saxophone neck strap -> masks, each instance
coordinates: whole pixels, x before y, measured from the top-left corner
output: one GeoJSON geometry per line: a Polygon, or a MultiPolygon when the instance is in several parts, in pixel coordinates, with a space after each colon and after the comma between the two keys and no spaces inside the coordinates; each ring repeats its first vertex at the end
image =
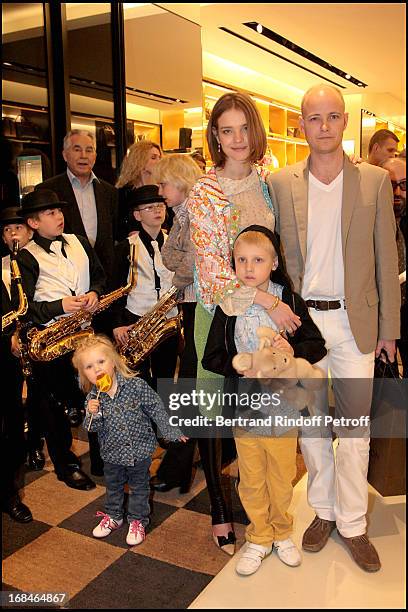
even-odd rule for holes
{"type": "Polygon", "coordinates": [[[160,278],[156,270],[154,261],[154,257],[155,251],[152,245],[152,241],[156,240],[160,252],[164,242],[164,235],[161,229],[156,239],[152,238],[141,226],[139,233],[139,237],[141,241],[145,247],[148,253],[152,260],[155,284],[155,289],[157,293],[157,299],[160,299],[160,291],[161,287],[160,278]]]}

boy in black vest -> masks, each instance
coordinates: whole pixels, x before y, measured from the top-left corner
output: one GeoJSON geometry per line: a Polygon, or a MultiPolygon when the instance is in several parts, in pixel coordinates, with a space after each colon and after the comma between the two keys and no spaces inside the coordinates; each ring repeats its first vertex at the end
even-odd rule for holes
{"type": "MultiPolygon", "coordinates": [[[[11,276],[10,259],[14,249],[15,240],[18,244],[18,249],[22,248],[32,239],[33,231],[25,222],[22,216],[21,210],[19,206],[12,206],[1,211],[0,216],[2,239],[8,249],[9,254],[2,257],[2,279],[10,299],[11,297],[11,276]]],[[[36,386],[32,377],[26,378],[27,390],[27,395],[25,405],[25,410],[28,428],[27,433],[27,447],[28,457],[27,462],[30,469],[39,471],[43,469],[45,464],[45,459],[42,450],[43,444],[41,422],[40,416],[38,413],[38,399],[36,395],[36,386]]],[[[11,337],[11,351],[16,358],[20,358],[20,347],[15,332],[11,337]]],[[[22,368],[18,366],[18,383],[20,386],[20,396],[22,395],[23,383],[22,368]]]]}
{"type": "MultiPolygon", "coordinates": [[[[117,287],[125,285],[129,274],[129,259],[131,243],[136,246],[137,283],[128,295],[116,301],[112,307],[113,321],[113,335],[119,346],[127,342],[129,329],[145,314],[150,311],[172,286],[174,273],[164,266],[161,256],[161,249],[168,237],[162,228],[166,215],[166,204],[156,185],[145,185],[132,191],[128,201],[129,208],[137,222],[138,230],[133,232],[115,247],[115,283],[117,287]]],[[[177,360],[177,336],[171,336],[156,348],[138,367],[141,376],[156,391],[158,378],[174,378],[177,360]]],[[[166,314],[168,318],[176,316],[179,312],[176,307],[166,314]]]]}
{"type": "MultiPolygon", "coordinates": [[[[64,217],[61,209],[65,205],[52,190],[35,190],[22,199],[22,213],[27,223],[34,231],[34,238],[17,256],[29,305],[28,318],[37,326],[45,327],[57,320],[84,309],[93,312],[97,309],[99,297],[103,292],[106,280],[102,266],[86,238],[72,234],[64,234],[64,217]]],[[[70,487],[83,490],[93,489],[95,485],[91,479],[80,470],[80,461],[71,450],[72,436],[69,422],[64,410],[64,405],[83,405],[84,399],[79,389],[69,355],[65,355],[50,361],[39,361],[34,363],[34,374],[41,389],[41,410],[48,450],[58,478],[70,487]]]]}
{"type": "MultiPolygon", "coordinates": [[[[21,500],[19,492],[23,466],[25,460],[24,415],[22,403],[22,386],[23,380],[19,360],[12,354],[18,349],[15,334],[16,327],[15,320],[10,322],[11,316],[8,325],[3,328],[6,323],[2,318],[2,329],[1,346],[3,383],[2,390],[1,431],[1,506],[3,511],[7,512],[12,519],[21,523],[27,523],[32,521],[32,515],[29,509],[21,500]]],[[[18,207],[10,207],[0,211],[0,221],[2,236],[7,246],[11,247],[13,240],[26,241],[30,240],[31,234],[18,212],[18,207]]],[[[10,296],[12,282],[10,264],[10,255],[2,257],[2,317],[17,309],[12,307],[10,296]]]]}

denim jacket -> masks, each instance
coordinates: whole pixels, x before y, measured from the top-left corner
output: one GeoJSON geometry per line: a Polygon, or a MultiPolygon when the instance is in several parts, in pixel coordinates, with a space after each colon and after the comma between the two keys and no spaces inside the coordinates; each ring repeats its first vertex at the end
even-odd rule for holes
{"type": "MultiPolygon", "coordinates": [[[[178,440],[183,433],[177,427],[171,427],[168,422],[168,416],[159,395],[143,380],[138,377],[127,379],[117,372],[118,387],[113,399],[106,393],[101,393],[99,397],[100,405],[100,412],[93,415],[90,431],[98,432],[101,456],[104,461],[115,464],[127,466],[133,466],[138,462],[151,456],[157,445],[157,440],[150,419],[157,424],[163,437],[173,441],[178,440]]],[[[95,385],[85,399],[87,406],[87,401],[96,397],[97,391],[95,385]]],[[[92,415],[87,409],[83,425],[87,429],[92,415]]]]}

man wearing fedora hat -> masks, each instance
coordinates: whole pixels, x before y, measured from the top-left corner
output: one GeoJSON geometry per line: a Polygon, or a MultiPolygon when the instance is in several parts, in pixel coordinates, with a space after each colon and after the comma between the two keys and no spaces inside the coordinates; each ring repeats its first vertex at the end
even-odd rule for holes
{"type": "MultiPolygon", "coordinates": [[[[45,327],[64,316],[84,309],[92,312],[97,308],[99,296],[103,293],[106,281],[105,274],[96,254],[85,237],[64,233],[64,216],[62,210],[68,203],[59,200],[58,195],[49,189],[32,191],[22,199],[22,213],[27,223],[34,231],[33,239],[19,252],[18,257],[24,289],[28,300],[29,308],[27,317],[37,326],[45,327]]],[[[33,362],[33,371],[41,391],[41,411],[48,450],[58,478],[70,487],[77,489],[88,490],[96,486],[79,468],[80,462],[70,449],[72,444],[72,435],[69,422],[64,410],[64,405],[83,405],[84,398],[78,387],[69,355],[65,355],[48,362],[33,362]]]]}
{"type": "MultiPolygon", "coordinates": [[[[126,284],[129,272],[129,263],[130,245],[135,243],[137,251],[137,284],[127,296],[116,301],[113,307],[113,331],[116,341],[121,345],[128,340],[128,331],[140,318],[154,307],[159,299],[171,288],[174,273],[168,270],[162,262],[161,249],[167,238],[162,228],[166,215],[166,204],[156,185],[144,185],[132,191],[128,200],[128,206],[138,224],[138,231],[134,232],[115,247],[115,281],[118,287],[126,284]]],[[[173,378],[175,371],[177,356],[177,338],[171,337],[160,345],[140,367],[142,377],[156,390],[158,378],[173,378]]],[[[168,315],[169,317],[178,315],[175,307],[168,315]]]]}
{"type": "Polygon", "coordinates": [[[114,187],[94,174],[93,169],[96,159],[96,150],[94,134],[84,130],[74,129],[67,133],[64,139],[62,155],[67,164],[67,171],[49,179],[38,185],[35,189],[52,189],[61,199],[69,204],[64,212],[65,220],[65,228],[67,232],[87,237],[91,245],[95,250],[108,278],[111,278],[114,247],[114,242],[116,235],[118,208],[118,193],[114,187]]]}

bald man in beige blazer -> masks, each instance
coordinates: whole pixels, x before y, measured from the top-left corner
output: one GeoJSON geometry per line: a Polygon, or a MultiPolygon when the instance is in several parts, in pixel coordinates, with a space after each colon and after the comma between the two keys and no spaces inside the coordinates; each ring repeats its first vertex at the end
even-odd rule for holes
{"type": "MultiPolygon", "coordinates": [[[[328,354],[318,365],[332,376],[337,416],[356,417],[370,415],[374,358],[383,349],[393,362],[395,355],[395,339],[399,337],[400,326],[399,319],[400,298],[392,187],[386,172],[365,162],[355,167],[343,153],[342,138],[348,119],[341,91],[323,84],[311,88],[303,98],[300,124],[312,152],[308,159],[271,175],[268,184],[276,212],[276,230],[280,236],[287,269],[296,290],[305,299],[312,317],[325,338],[328,354]]],[[[369,453],[369,428],[347,429],[336,428],[339,441],[335,460],[330,431],[321,428],[317,430],[303,428],[300,443],[308,471],[308,500],[317,515],[303,536],[302,547],[309,552],[317,552],[323,548],[335,527],[358,565],[366,571],[378,571],[381,566],[377,552],[366,534],[366,517],[368,498],[367,474],[369,453]]],[[[318,414],[327,414],[328,408],[326,389],[317,408],[318,414]]]]}

